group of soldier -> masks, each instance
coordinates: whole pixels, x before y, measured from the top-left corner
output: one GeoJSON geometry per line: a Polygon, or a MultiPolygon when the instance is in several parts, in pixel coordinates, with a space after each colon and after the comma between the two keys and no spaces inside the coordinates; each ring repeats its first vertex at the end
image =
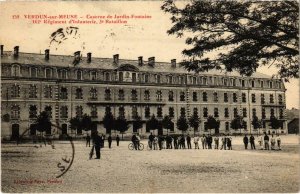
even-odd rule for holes
{"type": "MultiPolygon", "coordinates": [[[[271,135],[271,139],[267,134],[268,133],[263,133],[265,134],[259,137],[258,138],[258,143],[260,147],[261,150],[270,150],[270,143],[271,145],[271,150],[275,150],[276,144],[278,150],[281,150],[281,139],[278,133],[276,136],[276,138],[274,134],[271,135]]],[[[248,144],[250,141],[251,149],[256,149],[255,144],[255,137],[251,134],[248,140],[247,134],[244,136],[243,141],[245,148],[246,149],[248,149],[248,144]]]]}

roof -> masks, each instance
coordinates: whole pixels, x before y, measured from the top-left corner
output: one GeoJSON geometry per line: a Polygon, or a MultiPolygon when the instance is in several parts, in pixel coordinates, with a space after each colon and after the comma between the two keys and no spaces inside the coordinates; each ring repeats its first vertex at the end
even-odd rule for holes
{"type": "MultiPolygon", "coordinates": [[[[114,64],[113,58],[101,58],[93,57],[90,64],[87,61],[87,57],[82,57],[81,62],[76,66],[79,68],[104,69],[117,69],[123,65],[128,64],[138,68],[139,71],[149,72],[166,73],[193,73],[186,70],[186,69],[178,64],[174,67],[171,66],[171,63],[163,62],[155,62],[154,67],[149,66],[147,61],[144,61],[144,65],[140,66],[137,60],[119,59],[119,65],[114,64]]],[[[26,53],[20,52],[17,59],[14,58],[12,52],[6,51],[2,57],[2,63],[17,63],[21,64],[44,65],[64,67],[74,67],[73,63],[74,59],[74,55],[50,55],[48,62],[45,59],[45,54],[30,53],[26,53]]],[[[233,76],[242,77],[237,71],[227,72],[224,70],[210,70],[206,72],[200,72],[199,75],[220,75],[233,76]]],[[[269,79],[272,77],[258,72],[256,72],[250,77],[255,78],[265,78],[269,79]]]]}

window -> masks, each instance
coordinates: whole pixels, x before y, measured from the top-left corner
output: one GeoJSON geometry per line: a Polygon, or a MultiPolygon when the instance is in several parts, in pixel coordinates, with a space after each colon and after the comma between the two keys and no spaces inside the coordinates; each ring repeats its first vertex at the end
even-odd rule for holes
{"type": "Polygon", "coordinates": [[[104,93],[105,97],[104,95],[105,100],[111,100],[111,93],[110,89],[105,89],[105,95],[104,93]]]}
{"type": "Polygon", "coordinates": [[[63,87],[61,89],[60,95],[60,99],[68,99],[68,95],[67,88],[63,87]]]}
{"type": "Polygon", "coordinates": [[[181,117],[185,117],[186,115],[186,111],[184,107],[181,107],[180,111],[180,115],[181,117]]]}
{"type": "Polygon", "coordinates": [[[120,107],[119,108],[119,117],[121,118],[125,118],[125,110],[123,106],[122,106],[120,107]]]}
{"type": "Polygon", "coordinates": [[[45,109],[44,109],[50,119],[52,118],[52,107],[50,106],[45,106],[45,109]]]}
{"type": "Polygon", "coordinates": [[[61,109],[60,116],[63,120],[64,119],[68,118],[68,107],[66,106],[61,106],[61,109]]]}
{"type": "Polygon", "coordinates": [[[185,82],[185,80],[183,76],[180,76],[179,79],[180,84],[183,85],[185,82]]]}
{"type": "Polygon", "coordinates": [[[257,116],[256,113],[256,109],[254,107],[252,110],[252,117],[256,117],[257,116]]]}
{"type": "Polygon", "coordinates": [[[77,70],[76,73],[76,79],[78,80],[82,80],[82,71],[81,70],[77,70]]]}
{"type": "Polygon", "coordinates": [[[111,113],[111,107],[107,106],[105,108],[105,113],[106,115],[111,113]]]}
{"type": "Polygon", "coordinates": [[[132,82],[135,83],[136,81],[136,73],[132,73],[132,82]]]}
{"type": "Polygon", "coordinates": [[[261,94],[261,104],[265,104],[265,98],[264,94],[261,94]]]}
{"type": "Polygon", "coordinates": [[[193,100],[195,103],[198,99],[197,96],[197,92],[193,92],[193,100]]]}
{"type": "Polygon", "coordinates": [[[44,88],[44,97],[47,98],[52,98],[52,86],[48,85],[47,84],[44,88]]]}
{"type": "Polygon", "coordinates": [[[36,85],[30,85],[29,90],[29,98],[37,98],[37,89],[36,85]]]}
{"type": "Polygon", "coordinates": [[[131,92],[131,100],[136,101],[138,99],[137,90],[133,89],[131,92]]]}
{"type": "Polygon", "coordinates": [[[236,108],[233,109],[234,117],[236,118],[238,115],[238,109],[236,108]]]}
{"type": "Polygon", "coordinates": [[[224,102],[228,102],[228,93],[224,93],[224,102]]]}
{"type": "Polygon", "coordinates": [[[265,108],[262,108],[262,119],[266,119],[266,113],[265,108]]]}
{"type": "Polygon", "coordinates": [[[60,73],[58,75],[60,79],[67,79],[67,70],[63,69],[61,71],[60,69],[58,73],[60,73]]]}
{"type": "Polygon", "coordinates": [[[270,110],[270,118],[273,118],[275,116],[274,111],[274,109],[272,107],[270,110]]]}
{"type": "Polygon", "coordinates": [[[159,106],[157,108],[157,116],[158,118],[162,118],[162,108],[163,107],[159,106]]]}
{"type": "Polygon", "coordinates": [[[90,89],[90,99],[93,100],[97,100],[97,89],[93,87],[90,89]]]}
{"type": "Polygon", "coordinates": [[[235,93],[233,93],[233,102],[237,102],[237,94],[235,93]]]}
{"type": "Polygon", "coordinates": [[[169,101],[174,101],[174,95],[173,91],[169,91],[168,96],[169,101]]]}
{"type": "Polygon", "coordinates": [[[75,99],[83,99],[83,95],[82,88],[77,88],[76,91],[75,95],[75,99]]]}
{"type": "Polygon", "coordinates": [[[124,101],[123,100],[125,99],[124,90],[122,89],[120,89],[118,93],[118,100],[124,101]]]}
{"type": "Polygon", "coordinates": [[[243,117],[247,117],[247,109],[245,108],[243,108],[243,117]]]}
{"type": "Polygon", "coordinates": [[[150,116],[150,108],[151,107],[147,106],[145,108],[145,118],[149,118],[150,116]]]}
{"type": "Polygon", "coordinates": [[[224,117],[227,118],[229,117],[229,112],[228,108],[225,108],[224,111],[224,117]]]}
{"type": "Polygon", "coordinates": [[[105,74],[105,81],[110,81],[110,74],[111,73],[107,72],[105,74]]]}
{"type": "Polygon", "coordinates": [[[228,80],[224,78],[223,81],[224,86],[227,86],[228,84],[228,80]]]}
{"type": "Polygon", "coordinates": [[[255,94],[251,94],[252,103],[256,103],[256,98],[255,94]]]}
{"type": "Polygon", "coordinates": [[[92,105],[91,108],[91,117],[93,118],[97,118],[98,116],[97,107],[94,105],[92,105]]]}
{"type": "Polygon", "coordinates": [[[205,102],[207,102],[207,93],[205,92],[203,92],[203,96],[202,94],[203,100],[205,102]]]}
{"type": "Polygon", "coordinates": [[[246,93],[242,93],[242,102],[245,103],[246,103],[246,93]]]}
{"type": "Polygon", "coordinates": [[[145,73],[144,78],[145,83],[148,83],[149,81],[149,76],[150,75],[146,74],[145,73]]]}
{"type": "Polygon", "coordinates": [[[13,86],[12,84],[11,96],[12,98],[16,98],[20,97],[20,86],[16,84],[14,84],[13,86]]]}
{"type": "Polygon", "coordinates": [[[83,114],[83,110],[82,106],[76,106],[75,111],[76,109],[76,117],[82,118],[83,114]]]}
{"type": "Polygon", "coordinates": [[[260,81],[260,86],[262,89],[264,85],[264,81],[260,81]]]}
{"type": "Polygon", "coordinates": [[[251,82],[252,87],[255,87],[255,81],[253,79],[251,82]]]}
{"type": "Polygon", "coordinates": [[[157,101],[162,101],[162,92],[160,90],[156,92],[156,97],[157,101]]]}
{"type": "Polygon", "coordinates": [[[279,94],[278,97],[278,102],[281,106],[283,103],[283,98],[281,94],[279,94]]]}
{"type": "Polygon", "coordinates": [[[132,118],[135,119],[138,117],[137,106],[133,106],[132,109],[132,118]]]}
{"type": "Polygon", "coordinates": [[[236,79],[233,79],[232,85],[235,86],[236,86],[236,79]]]}
{"type": "Polygon", "coordinates": [[[192,84],[194,85],[198,84],[196,82],[197,78],[196,77],[192,77],[192,84]]]}
{"type": "Polygon", "coordinates": [[[97,78],[97,72],[95,71],[91,71],[90,74],[91,80],[96,80],[97,78]]]}
{"type": "Polygon", "coordinates": [[[185,92],[181,91],[180,94],[180,101],[185,101],[185,92]]]}
{"type": "Polygon", "coordinates": [[[48,68],[46,68],[45,71],[45,78],[52,78],[52,69],[48,68]]]}
{"type": "Polygon", "coordinates": [[[37,118],[37,109],[36,105],[30,105],[29,108],[29,117],[30,119],[37,118]]]}
{"type": "Polygon", "coordinates": [[[202,80],[204,81],[202,81],[203,85],[207,85],[207,78],[205,77],[204,76],[202,80]]]}
{"type": "Polygon", "coordinates": [[[218,108],[214,108],[214,117],[219,117],[219,115],[218,108]]]}
{"type": "Polygon", "coordinates": [[[20,76],[20,66],[18,65],[13,65],[11,71],[11,73],[13,77],[17,77],[20,76]]]}
{"type": "Polygon", "coordinates": [[[194,116],[198,116],[198,109],[196,108],[193,109],[193,114],[194,116]]]}
{"type": "Polygon", "coordinates": [[[217,92],[214,92],[213,94],[214,102],[218,102],[218,96],[217,92]]]}
{"type": "Polygon", "coordinates": [[[174,76],[170,75],[168,77],[168,83],[171,84],[173,83],[173,77],[174,76]]]}
{"type": "Polygon", "coordinates": [[[270,103],[273,104],[274,102],[274,95],[272,94],[270,94],[270,103]]]}
{"type": "Polygon", "coordinates": [[[204,118],[208,117],[208,110],[205,106],[205,108],[203,108],[203,116],[204,118]]]}
{"type": "Polygon", "coordinates": [[[11,119],[19,119],[20,117],[20,106],[16,105],[13,105],[11,108],[11,119]]]}
{"type": "Polygon", "coordinates": [[[150,101],[150,94],[149,90],[145,90],[144,95],[144,100],[148,101],[149,99],[150,101]]]}
{"type": "Polygon", "coordinates": [[[122,82],[123,82],[123,72],[119,72],[119,81],[122,82]]]}
{"type": "Polygon", "coordinates": [[[245,87],[245,80],[241,80],[241,86],[244,87],[245,87]]]}
{"type": "Polygon", "coordinates": [[[225,130],[228,131],[229,131],[229,122],[225,122],[225,130]]]}
{"type": "Polygon", "coordinates": [[[156,83],[161,83],[161,76],[160,75],[156,75],[156,83]]]}
{"type": "Polygon", "coordinates": [[[283,109],[279,109],[279,119],[283,119],[284,115],[284,113],[283,109]]]}
{"type": "Polygon", "coordinates": [[[174,108],[173,107],[169,107],[169,117],[173,118],[174,116],[174,108]]]}
{"type": "Polygon", "coordinates": [[[273,88],[273,82],[271,80],[269,83],[269,88],[273,88]]]}
{"type": "Polygon", "coordinates": [[[32,78],[36,78],[38,74],[38,72],[37,68],[33,67],[31,67],[30,70],[30,75],[32,78]]]}

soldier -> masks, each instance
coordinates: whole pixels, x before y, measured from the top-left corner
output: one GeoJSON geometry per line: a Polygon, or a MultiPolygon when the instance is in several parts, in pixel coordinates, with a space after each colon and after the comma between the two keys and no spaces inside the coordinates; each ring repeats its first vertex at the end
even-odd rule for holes
{"type": "Polygon", "coordinates": [[[120,139],[118,134],[116,138],[117,146],[119,146],[119,143],[120,139]]]}
{"type": "Polygon", "coordinates": [[[87,134],[86,139],[86,147],[89,146],[90,148],[90,144],[91,136],[90,138],[89,134],[87,134]]]}
{"type": "Polygon", "coordinates": [[[108,141],[109,147],[111,150],[112,138],[110,134],[108,137],[108,141]]]}
{"type": "Polygon", "coordinates": [[[251,149],[256,149],[255,146],[255,139],[253,135],[251,133],[250,140],[251,149]]]}
{"type": "Polygon", "coordinates": [[[243,141],[245,148],[246,150],[248,146],[248,138],[246,134],[245,135],[243,139],[243,141]]]}

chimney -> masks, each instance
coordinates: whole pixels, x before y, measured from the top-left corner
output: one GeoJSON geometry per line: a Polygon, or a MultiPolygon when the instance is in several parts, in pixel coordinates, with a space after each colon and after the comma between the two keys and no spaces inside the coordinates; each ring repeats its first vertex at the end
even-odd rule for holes
{"type": "Polygon", "coordinates": [[[45,51],[45,60],[48,61],[49,59],[49,55],[50,51],[51,50],[47,49],[45,51]]]}
{"type": "Polygon", "coordinates": [[[1,45],[1,56],[3,56],[4,52],[3,53],[4,45],[1,45]]]}
{"type": "Polygon", "coordinates": [[[15,46],[14,49],[14,56],[16,59],[19,55],[19,46],[15,46]]]}
{"type": "Polygon", "coordinates": [[[75,65],[79,64],[81,59],[80,55],[80,51],[76,51],[74,54],[74,58],[73,65],[75,65]]]}
{"type": "Polygon", "coordinates": [[[148,64],[149,66],[154,67],[155,63],[155,57],[151,57],[149,58],[148,59],[148,64]]]}
{"type": "Polygon", "coordinates": [[[113,54],[113,60],[114,64],[118,65],[119,63],[119,54],[115,54],[114,56],[113,54]]]}
{"type": "Polygon", "coordinates": [[[87,53],[87,62],[90,63],[91,63],[91,59],[92,53],[88,52],[90,53],[87,53]]]}
{"type": "Polygon", "coordinates": [[[143,58],[144,57],[140,56],[138,58],[138,65],[141,66],[143,65],[143,58]]]}
{"type": "Polygon", "coordinates": [[[171,59],[171,66],[172,68],[176,68],[176,59],[171,59]]]}

